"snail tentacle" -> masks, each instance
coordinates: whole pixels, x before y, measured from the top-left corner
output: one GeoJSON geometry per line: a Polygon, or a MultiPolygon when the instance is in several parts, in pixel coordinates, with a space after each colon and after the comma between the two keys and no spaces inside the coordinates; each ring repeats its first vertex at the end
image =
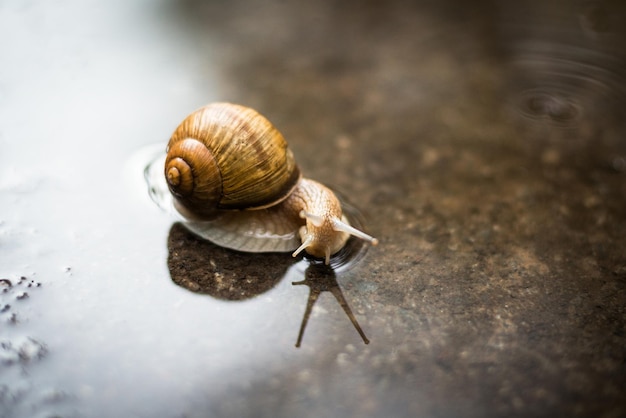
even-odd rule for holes
{"type": "Polygon", "coordinates": [[[379,241],[375,238],[367,234],[362,231],[355,228],[348,224],[348,223],[338,219],[332,219],[333,227],[334,231],[340,231],[345,232],[356,237],[364,240],[370,242],[374,246],[378,245],[379,241]]]}
{"type": "Polygon", "coordinates": [[[303,219],[307,219],[314,225],[318,227],[322,226],[323,222],[323,218],[320,216],[309,213],[303,210],[299,212],[299,216],[303,219]]]}
{"type": "MultiPolygon", "coordinates": [[[[307,234],[304,232],[306,238],[302,241],[302,243],[292,254],[293,257],[295,257],[304,250],[312,243],[314,239],[314,235],[307,234]]],[[[304,231],[306,231],[306,227],[303,227],[300,229],[304,228],[304,231]]]]}

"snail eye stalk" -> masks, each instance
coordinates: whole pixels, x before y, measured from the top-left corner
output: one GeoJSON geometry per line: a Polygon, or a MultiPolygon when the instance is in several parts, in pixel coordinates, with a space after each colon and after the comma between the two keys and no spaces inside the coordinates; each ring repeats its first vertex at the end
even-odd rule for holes
{"type": "Polygon", "coordinates": [[[332,221],[334,230],[344,232],[369,242],[374,246],[378,245],[379,240],[361,231],[338,219],[333,219],[332,221]]]}

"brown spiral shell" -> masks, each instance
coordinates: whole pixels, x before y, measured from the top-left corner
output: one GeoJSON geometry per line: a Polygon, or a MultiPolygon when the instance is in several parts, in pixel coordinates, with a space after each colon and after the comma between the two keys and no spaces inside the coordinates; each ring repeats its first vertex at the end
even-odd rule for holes
{"type": "Polygon", "coordinates": [[[263,208],[284,200],[292,191],[300,179],[300,173],[292,153],[281,133],[264,117],[251,108],[227,103],[214,103],[199,109],[188,116],[176,129],[168,144],[165,166],[165,174],[169,189],[185,212],[197,218],[210,217],[218,210],[263,208]]]}

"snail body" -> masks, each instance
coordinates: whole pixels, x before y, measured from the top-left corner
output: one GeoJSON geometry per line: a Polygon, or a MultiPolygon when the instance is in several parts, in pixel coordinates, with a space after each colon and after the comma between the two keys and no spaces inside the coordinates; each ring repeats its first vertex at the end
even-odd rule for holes
{"type": "Polygon", "coordinates": [[[340,202],[332,191],[320,183],[302,177],[293,155],[281,133],[265,118],[253,109],[228,103],[213,103],[197,110],[187,117],[174,132],[168,144],[164,170],[167,184],[174,199],[174,206],[186,218],[190,229],[218,245],[243,251],[258,252],[292,251],[294,257],[304,250],[314,257],[323,258],[328,265],[330,257],[341,249],[352,234],[377,245],[376,239],[352,227],[343,215],[340,202]]]}

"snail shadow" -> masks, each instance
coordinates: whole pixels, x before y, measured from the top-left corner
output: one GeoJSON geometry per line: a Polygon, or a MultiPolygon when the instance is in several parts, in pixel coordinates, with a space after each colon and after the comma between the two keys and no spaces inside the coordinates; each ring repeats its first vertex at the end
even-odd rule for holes
{"type": "MultiPolygon", "coordinates": [[[[244,253],[220,247],[193,234],[181,223],[174,223],[171,228],[168,238],[168,267],[172,281],[176,284],[194,293],[205,294],[220,300],[245,301],[268,291],[281,281],[290,267],[299,261],[284,253],[244,253]]],[[[365,343],[370,343],[353,314],[336,279],[335,269],[317,260],[311,260],[304,272],[304,280],[291,283],[294,285],[305,285],[309,287],[310,292],[295,347],[301,346],[305,330],[314,305],[322,292],[328,291],[334,296],[365,343]]]]}

